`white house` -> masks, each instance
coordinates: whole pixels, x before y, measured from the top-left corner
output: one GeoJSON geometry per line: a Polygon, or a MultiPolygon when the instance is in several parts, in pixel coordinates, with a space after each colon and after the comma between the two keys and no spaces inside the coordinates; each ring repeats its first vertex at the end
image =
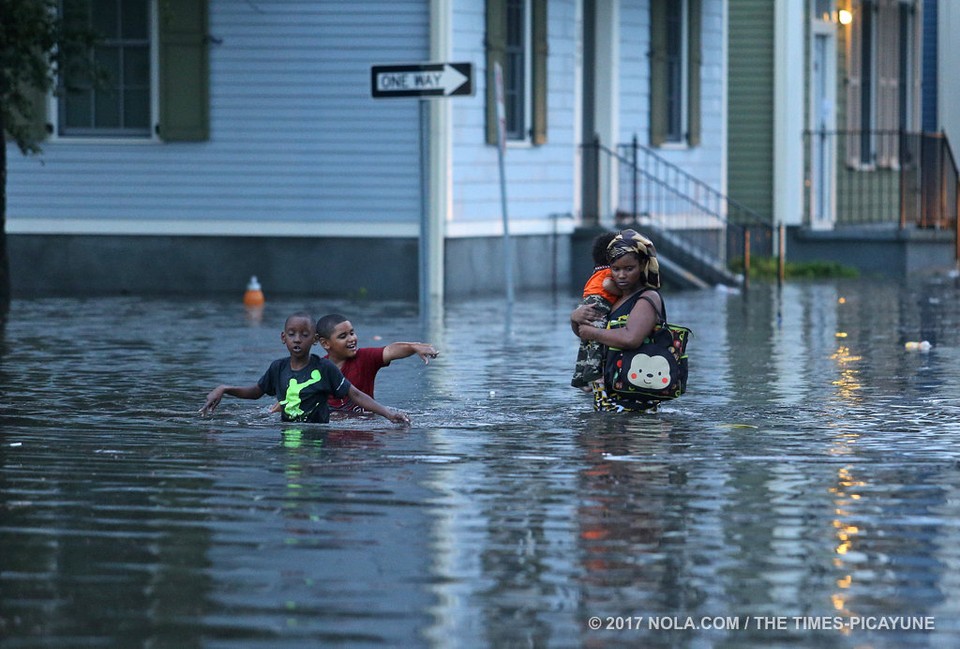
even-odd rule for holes
{"type": "MultiPolygon", "coordinates": [[[[610,149],[635,137],[721,192],[725,186],[726,0],[359,0],[351,3],[308,0],[93,0],[89,22],[106,36],[98,58],[112,75],[109,84],[47,99],[47,138],[41,156],[25,158],[8,143],[8,230],[14,294],[22,296],[73,292],[214,294],[241,291],[249,275],[257,275],[269,293],[413,298],[421,285],[431,295],[452,296],[504,290],[503,217],[492,61],[503,63],[507,140],[504,167],[514,283],[519,290],[568,284],[571,265],[589,268],[590,259],[571,258],[570,238],[579,225],[595,221],[610,225],[619,202],[616,176],[605,176],[598,198],[595,181],[584,178],[580,145],[595,135],[610,149]],[[475,94],[437,99],[372,97],[371,67],[428,62],[471,63],[475,94]]],[[[68,79],[70,87],[83,87],[83,79],[68,79]]]]}

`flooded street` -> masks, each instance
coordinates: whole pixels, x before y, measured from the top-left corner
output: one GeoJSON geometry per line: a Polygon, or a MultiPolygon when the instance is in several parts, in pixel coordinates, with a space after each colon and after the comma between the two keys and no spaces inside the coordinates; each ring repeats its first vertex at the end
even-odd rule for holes
{"type": "Polygon", "coordinates": [[[960,647],[960,288],[956,279],[932,278],[901,285],[864,280],[755,285],[748,291],[664,292],[670,320],[691,327],[689,392],[654,415],[593,413],[590,398],[568,386],[578,346],[567,321],[576,296],[523,294],[511,310],[497,297],[450,303],[430,321],[420,321],[416,304],[270,299],[258,322],[236,301],[121,298],[15,300],[0,341],[0,644],[6,649],[26,647],[206,648],[365,647],[795,647],[960,647]],[[208,391],[220,383],[254,384],[272,360],[287,355],[279,335],[286,314],[342,312],[353,322],[363,347],[418,339],[434,343],[442,354],[427,366],[415,357],[396,361],[378,375],[376,400],[409,412],[414,425],[403,429],[379,417],[332,420],[329,425],[287,425],[268,412],[272,398],[250,401],[226,397],[212,418],[197,416],[208,391]],[[928,353],[904,349],[905,342],[925,340],[934,345],[928,353]]]}

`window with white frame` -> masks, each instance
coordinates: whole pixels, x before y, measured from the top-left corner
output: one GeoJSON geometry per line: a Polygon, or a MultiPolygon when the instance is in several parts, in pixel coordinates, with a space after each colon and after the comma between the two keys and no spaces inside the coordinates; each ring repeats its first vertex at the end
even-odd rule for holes
{"type": "Polygon", "coordinates": [[[665,28],[666,50],[666,93],[665,97],[667,106],[665,141],[677,143],[685,142],[687,130],[686,83],[688,62],[687,51],[687,37],[688,21],[687,0],[679,0],[666,4],[665,28]]]}
{"type": "Polygon", "coordinates": [[[544,144],[547,140],[547,63],[548,57],[547,0],[486,0],[486,140],[488,144],[496,144],[498,127],[496,114],[495,69],[498,63],[503,73],[506,136],[508,141],[544,144]]]}
{"type": "Polygon", "coordinates": [[[847,124],[851,135],[848,139],[848,163],[859,168],[893,167],[899,164],[899,132],[915,128],[916,77],[916,8],[914,0],[861,0],[853,5],[853,21],[849,26],[847,88],[847,124]]]}
{"type": "Polygon", "coordinates": [[[698,146],[700,139],[700,79],[702,58],[701,45],[701,0],[650,0],[650,141],[653,146],[671,145],[698,146]]]}
{"type": "Polygon", "coordinates": [[[527,141],[530,135],[529,120],[532,90],[530,83],[531,39],[530,0],[506,0],[506,16],[507,24],[505,50],[504,89],[506,132],[508,140],[527,141]]]}
{"type": "Polygon", "coordinates": [[[99,35],[99,41],[88,51],[66,53],[66,67],[59,69],[58,90],[52,113],[42,110],[36,115],[38,132],[56,133],[62,138],[149,138],[156,134],[161,141],[195,142],[209,139],[209,46],[215,41],[208,32],[208,0],[58,0],[62,18],[99,35]],[[81,57],[97,65],[70,65],[81,57]]]}

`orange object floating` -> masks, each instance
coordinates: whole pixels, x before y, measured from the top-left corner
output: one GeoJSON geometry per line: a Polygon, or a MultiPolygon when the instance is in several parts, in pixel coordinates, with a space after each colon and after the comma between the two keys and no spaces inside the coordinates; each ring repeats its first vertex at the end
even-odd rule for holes
{"type": "Polygon", "coordinates": [[[248,307],[255,307],[264,305],[265,300],[262,288],[256,276],[252,276],[246,290],[243,299],[244,305],[248,307]]]}

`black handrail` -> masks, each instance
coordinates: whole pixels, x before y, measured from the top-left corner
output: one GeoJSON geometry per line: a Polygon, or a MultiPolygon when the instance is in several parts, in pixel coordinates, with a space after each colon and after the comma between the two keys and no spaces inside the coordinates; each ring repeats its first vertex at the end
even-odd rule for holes
{"type": "Polygon", "coordinates": [[[615,207],[616,221],[621,225],[631,222],[659,229],[661,239],[667,238],[672,245],[683,251],[687,261],[701,268],[724,269],[735,267],[748,273],[750,250],[760,255],[773,256],[774,240],[772,224],[753,210],[728,197],[637,142],[635,137],[632,143],[617,147],[629,155],[611,149],[596,141],[581,146],[590,155],[585,157],[600,166],[601,159],[606,162],[608,179],[612,173],[609,168],[615,161],[619,168],[619,204],[615,207]],[[736,220],[730,219],[730,214],[737,214],[736,220]]]}

